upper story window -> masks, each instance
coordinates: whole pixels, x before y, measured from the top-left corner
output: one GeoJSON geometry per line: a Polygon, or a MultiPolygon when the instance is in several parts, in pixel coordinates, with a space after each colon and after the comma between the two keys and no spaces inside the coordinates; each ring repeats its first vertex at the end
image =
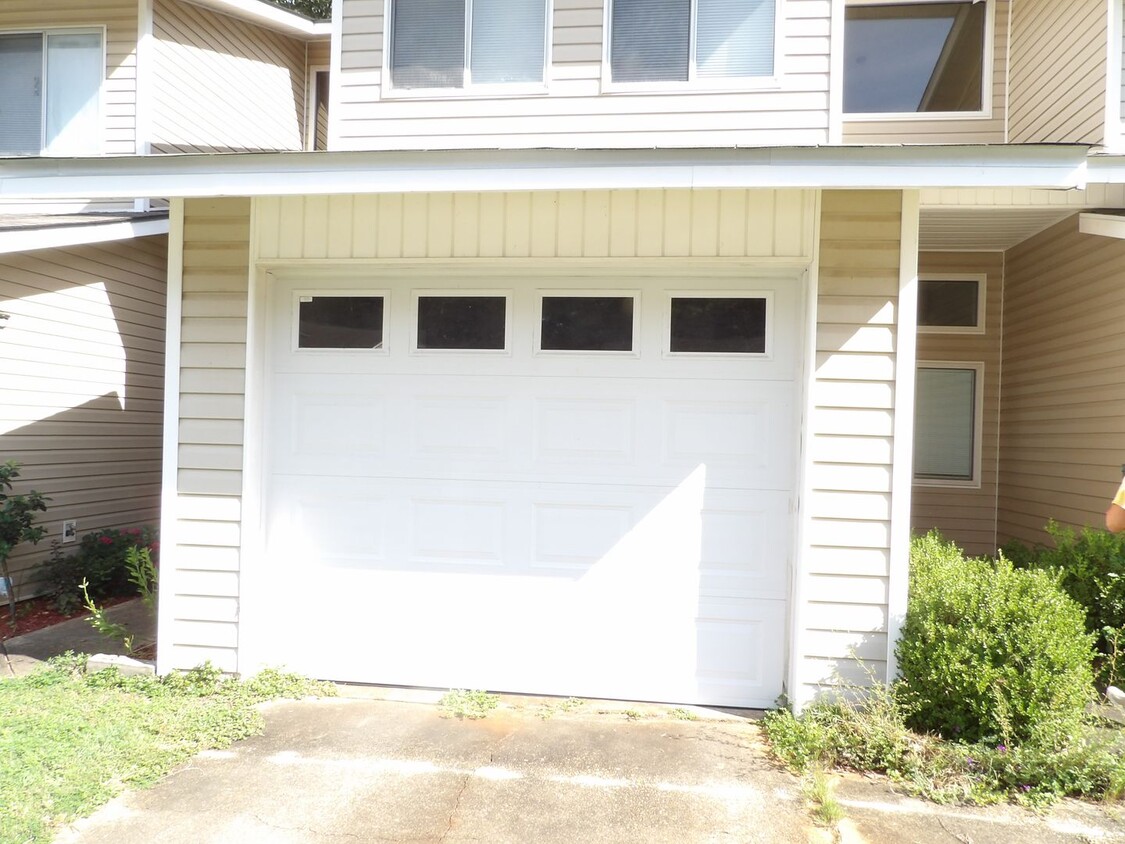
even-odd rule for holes
{"type": "Polygon", "coordinates": [[[393,87],[403,89],[443,89],[485,85],[542,84],[545,77],[546,36],[546,0],[393,0],[391,21],[390,72],[393,87]]]}
{"type": "Polygon", "coordinates": [[[961,2],[924,2],[850,5],[845,12],[843,110],[848,114],[972,113],[985,110],[984,87],[986,56],[987,3],[965,0],[961,2]]]}
{"type": "Polygon", "coordinates": [[[775,23],[777,0],[611,0],[610,68],[613,82],[685,82],[707,79],[771,76],[774,72],[775,23]]]}
{"type": "Polygon", "coordinates": [[[102,31],[53,30],[44,32],[0,34],[0,155],[78,155],[98,152],[100,133],[100,95],[105,66],[102,31]]]}

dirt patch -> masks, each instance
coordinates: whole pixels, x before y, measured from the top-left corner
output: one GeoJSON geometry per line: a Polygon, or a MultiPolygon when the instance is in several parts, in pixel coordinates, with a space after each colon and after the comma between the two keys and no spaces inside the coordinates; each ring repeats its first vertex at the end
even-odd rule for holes
{"type": "MultiPolygon", "coordinates": [[[[6,603],[0,613],[0,641],[16,637],[75,618],[85,617],[89,613],[83,608],[65,614],[58,610],[53,598],[48,595],[19,602],[16,607],[16,622],[14,630],[10,623],[10,613],[6,603]]],[[[118,597],[105,600],[100,606],[109,607],[128,601],[130,597],[118,597]]]]}

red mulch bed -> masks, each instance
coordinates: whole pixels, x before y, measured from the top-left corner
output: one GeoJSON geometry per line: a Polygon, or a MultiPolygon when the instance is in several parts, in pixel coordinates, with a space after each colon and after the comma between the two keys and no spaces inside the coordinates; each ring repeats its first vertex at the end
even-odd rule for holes
{"type": "MultiPolygon", "coordinates": [[[[18,602],[16,608],[16,625],[14,630],[9,624],[10,614],[6,601],[0,611],[0,641],[26,634],[73,618],[82,617],[88,614],[83,607],[66,615],[58,611],[53,597],[45,596],[18,602]]],[[[128,597],[108,598],[99,605],[109,607],[131,599],[128,597]]]]}

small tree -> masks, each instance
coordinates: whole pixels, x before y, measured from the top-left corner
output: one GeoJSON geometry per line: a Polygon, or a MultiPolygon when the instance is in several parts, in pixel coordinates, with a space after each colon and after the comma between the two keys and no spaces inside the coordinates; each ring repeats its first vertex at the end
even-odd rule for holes
{"type": "Polygon", "coordinates": [[[0,465],[0,571],[7,586],[11,626],[15,627],[15,593],[8,560],[15,547],[22,542],[37,543],[45,533],[45,528],[34,525],[36,511],[46,512],[48,499],[33,490],[25,495],[11,495],[7,493],[12,487],[12,480],[19,476],[19,464],[14,461],[8,461],[0,465]]]}

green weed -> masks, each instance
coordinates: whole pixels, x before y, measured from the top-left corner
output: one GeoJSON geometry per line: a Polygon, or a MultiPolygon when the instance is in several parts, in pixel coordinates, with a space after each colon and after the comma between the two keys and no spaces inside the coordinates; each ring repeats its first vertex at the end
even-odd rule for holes
{"type": "Polygon", "coordinates": [[[480,690],[450,690],[438,701],[444,717],[455,717],[459,719],[481,719],[498,706],[500,696],[480,690]]]}

